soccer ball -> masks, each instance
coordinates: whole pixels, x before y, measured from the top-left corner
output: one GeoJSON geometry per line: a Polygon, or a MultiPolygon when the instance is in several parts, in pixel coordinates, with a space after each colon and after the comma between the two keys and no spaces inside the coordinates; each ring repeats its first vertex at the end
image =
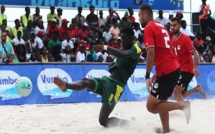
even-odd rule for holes
{"type": "Polygon", "coordinates": [[[15,89],[17,93],[21,96],[25,96],[23,97],[27,96],[31,93],[32,89],[32,84],[31,80],[27,77],[22,76],[22,77],[17,78],[15,85],[15,89]]]}

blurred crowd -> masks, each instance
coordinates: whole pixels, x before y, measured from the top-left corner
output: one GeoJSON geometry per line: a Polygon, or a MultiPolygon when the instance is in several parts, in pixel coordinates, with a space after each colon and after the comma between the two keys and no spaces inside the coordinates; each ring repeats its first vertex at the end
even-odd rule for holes
{"type": "MultiPolygon", "coordinates": [[[[78,13],[70,21],[63,17],[62,19],[63,9],[59,8],[56,9],[55,6],[50,6],[50,12],[47,16],[47,18],[43,18],[40,14],[40,8],[36,6],[34,15],[33,13],[32,15],[29,7],[25,7],[25,12],[21,17],[14,20],[15,26],[11,27],[7,25],[7,16],[5,13],[5,6],[1,5],[0,22],[1,33],[6,32],[6,36],[1,36],[1,40],[6,40],[7,47],[5,47],[6,55],[10,56],[13,55],[17,60],[13,62],[112,62],[115,57],[106,51],[96,53],[91,49],[97,44],[110,46],[120,50],[121,46],[121,40],[120,35],[122,28],[129,27],[133,28],[135,35],[134,41],[137,41],[139,45],[142,49],[142,53],[140,59],[140,63],[144,63],[146,58],[146,52],[143,41],[143,37],[144,31],[142,30],[138,19],[133,16],[134,13],[132,8],[129,8],[125,11],[124,16],[119,16],[117,12],[110,7],[108,16],[103,16],[103,12],[101,9],[98,14],[95,14],[95,6],[89,6],[89,14],[85,15],[82,14],[82,7],[77,7],[78,13]],[[44,21],[48,21],[48,25],[44,25],[44,21]]],[[[162,9],[158,11],[158,16],[155,17],[157,21],[164,25],[168,29],[170,29],[170,21],[174,14],[181,19],[181,31],[191,37],[193,43],[200,55],[200,62],[211,62],[215,63],[215,45],[211,41],[211,37],[207,36],[204,40],[200,33],[194,34],[190,31],[187,28],[186,20],[183,20],[183,13],[179,11],[175,13],[172,11],[169,12],[169,16],[164,17],[162,9]]],[[[0,61],[4,63],[4,60],[0,61]]]]}

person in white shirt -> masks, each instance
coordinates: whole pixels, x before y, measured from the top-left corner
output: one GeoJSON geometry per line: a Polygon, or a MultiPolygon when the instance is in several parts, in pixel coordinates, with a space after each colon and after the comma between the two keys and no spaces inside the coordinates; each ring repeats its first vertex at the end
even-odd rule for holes
{"type": "Polygon", "coordinates": [[[85,50],[86,50],[85,46],[81,44],[78,52],[76,56],[76,62],[78,63],[86,61],[85,60],[85,50]]]}
{"type": "Polygon", "coordinates": [[[41,18],[38,22],[38,24],[35,29],[35,33],[38,34],[38,31],[44,31],[42,32],[46,33],[46,30],[44,26],[43,21],[41,18]]]}
{"type": "Polygon", "coordinates": [[[65,52],[64,52],[60,54],[62,58],[62,61],[65,62],[72,62],[72,60],[74,57],[72,50],[70,46],[71,45],[67,45],[65,48],[65,52]]]}
{"type": "Polygon", "coordinates": [[[105,27],[105,31],[103,33],[102,37],[103,37],[105,42],[109,42],[110,38],[111,40],[112,35],[109,31],[109,28],[107,27],[105,27]]]}
{"type": "Polygon", "coordinates": [[[106,22],[106,18],[105,20],[103,16],[103,11],[101,9],[99,12],[99,19],[98,17],[99,21],[99,25],[101,28],[102,24],[104,26],[106,22]]]}
{"type": "Polygon", "coordinates": [[[38,31],[37,35],[35,39],[37,41],[38,45],[38,49],[41,50],[44,46],[43,39],[42,41],[44,34],[44,32],[42,31],[38,31]]]}
{"type": "Polygon", "coordinates": [[[20,30],[18,31],[17,32],[17,37],[15,37],[12,41],[12,45],[14,46],[18,46],[20,44],[26,44],[24,40],[25,39],[22,39],[21,35],[22,37],[22,32],[20,30]]]}
{"type": "Polygon", "coordinates": [[[109,30],[109,31],[112,35],[112,38],[117,39],[120,35],[120,29],[118,27],[118,21],[115,19],[111,20],[113,21],[113,25],[109,30]]]}
{"type": "Polygon", "coordinates": [[[159,10],[158,13],[159,15],[155,20],[165,26],[167,23],[167,19],[163,17],[163,10],[159,10]]]}
{"type": "Polygon", "coordinates": [[[74,45],[74,44],[72,40],[71,41],[70,33],[67,33],[66,38],[61,44],[61,47],[64,52],[66,46],[67,46],[68,44],[73,51],[74,45]]]}
{"type": "Polygon", "coordinates": [[[186,34],[187,36],[191,36],[194,37],[195,35],[191,32],[189,32],[191,31],[187,29],[187,25],[185,20],[181,20],[181,25],[180,32],[186,34]]]}
{"type": "Polygon", "coordinates": [[[170,23],[172,18],[174,17],[174,12],[173,11],[169,11],[169,18],[167,18],[167,23],[170,23]]]}
{"type": "Polygon", "coordinates": [[[103,62],[105,62],[107,58],[108,54],[106,51],[101,51],[103,52],[98,52],[97,54],[98,58],[101,54],[103,58],[103,62]]]}

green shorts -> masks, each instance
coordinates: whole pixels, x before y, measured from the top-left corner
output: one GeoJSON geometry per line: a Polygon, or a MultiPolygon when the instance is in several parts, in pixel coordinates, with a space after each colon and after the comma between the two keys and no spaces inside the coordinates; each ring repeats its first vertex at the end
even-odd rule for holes
{"type": "Polygon", "coordinates": [[[102,96],[102,103],[103,103],[109,107],[111,111],[113,110],[115,106],[122,94],[124,90],[124,85],[116,80],[115,80],[112,78],[104,76],[103,78],[93,78],[95,82],[95,86],[96,85],[94,90],[93,91],[93,92],[102,96]]]}

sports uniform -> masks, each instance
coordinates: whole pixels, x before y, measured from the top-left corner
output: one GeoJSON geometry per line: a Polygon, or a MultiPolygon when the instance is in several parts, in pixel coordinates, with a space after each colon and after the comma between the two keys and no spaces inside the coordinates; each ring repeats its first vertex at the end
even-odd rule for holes
{"type": "Polygon", "coordinates": [[[95,89],[92,91],[102,96],[102,102],[108,106],[112,111],[121,96],[124,90],[125,89],[123,89],[127,82],[127,81],[131,75],[132,75],[137,64],[138,64],[141,51],[141,50],[136,42],[135,43],[129,50],[126,50],[130,53],[131,57],[129,58],[117,58],[115,65],[109,69],[109,71],[110,73],[117,69],[119,70],[122,80],[122,82],[120,82],[110,77],[103,76],[105,77],[101,78],[94,78],[94,80],[96,84],[95,89]]]}
{"type": "Polygon", "coordinates": [[[152,90],[151,91],[151,95],[161,100],[165,100],[169,97],[170,97],[178,80],[180,72],[179,65],[177,58],[174,53],[172,44],[170,42],[170,36],[168,32],[164,26],[157,22],[153,20],[147,24],[144,30],[144,42],[146,46],[146,50],[147,49],[151,47],[154,47],[155,53],[155,57],[154,61],[157,78],[153,84],[152,90]]]}
{"type": "Polygon", "coordinates": [[[177,85],[185,88],[184,93],[187,89],[188,85],[192,79],[194,75],[193,71],[194,65],[191,52],[195,51],[195,49],[189,37],[186,35],[182,33],[180,33],[179,37],[176,39],[172,38],[171,41],[174,47],[175,52],[177,56],[180,65],[181,73],[177,85]]]}

